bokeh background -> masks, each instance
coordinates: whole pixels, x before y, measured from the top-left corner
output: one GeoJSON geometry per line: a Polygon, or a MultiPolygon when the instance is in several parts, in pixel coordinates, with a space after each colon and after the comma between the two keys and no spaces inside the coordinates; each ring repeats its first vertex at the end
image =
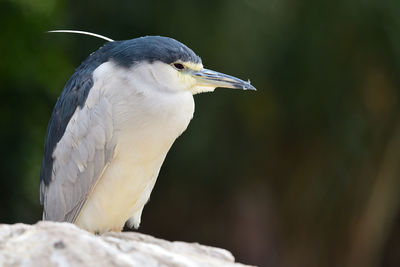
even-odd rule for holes
{"type": "Polygon", "coordinates": [[[96,32],[114,39],[128,39],[145,35],[162,35],[172,37],[186,44],[201,56],[206,67],[250,80],[259,90],[252,92],[218,89],[212,94],[197,95],[195,116],[186,132],[176,141],[163,166],[150,201],[144,210],[140,231],[171,240],[181,240],[222,247],[232,251],[238,261],[263,266],[363,266],[400,266],[400,98],[400,1],[391,0],[340,0],[336,1],[302,0],[137,1],[73,0],[0,0],[0,137],[1,143],[0,166],[0,223],[34,223],[42,217],[38,191],[40,167],[46,127],[53,107],[64,85],[75,69],[89,54],[103,44],[103,40],[85,36],[66,34],[44,34],[49,29],[76,29],[96,32]]]}

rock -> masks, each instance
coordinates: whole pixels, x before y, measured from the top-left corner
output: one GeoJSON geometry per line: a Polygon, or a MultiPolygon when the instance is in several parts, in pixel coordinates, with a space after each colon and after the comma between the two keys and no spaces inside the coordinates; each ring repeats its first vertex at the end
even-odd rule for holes
{"type": "Polygon", "coordinates": [[[43,222],[32,225],[20,224],[8,225],[0,224],[0,266],[94,266],[98,267],[105,266],[109,267],[116,266],[237,266],[246,266],[235,262],[231,252],[223,249],[205,246],[196,243],[172,242],[155,238],[151,236],[134,232],[114,233],[108,233],[98,236],[83,230],[70,223],[43,222]]]}

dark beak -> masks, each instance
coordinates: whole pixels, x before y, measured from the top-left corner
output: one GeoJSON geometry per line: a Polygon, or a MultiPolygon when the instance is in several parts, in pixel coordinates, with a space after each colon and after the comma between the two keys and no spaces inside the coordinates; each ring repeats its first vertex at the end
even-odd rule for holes
{"type": "Polygon", "coordinates": [[[207,87],[212,87],[216,88],[217,87],[237,89],[250,90],[256,90],[256,88],[251,85],[249,81],[247,82],[232,76],[207,69],[203,69],[192,73],[193,77],[197,80],[197,84],[195,85],[207,87]]]}

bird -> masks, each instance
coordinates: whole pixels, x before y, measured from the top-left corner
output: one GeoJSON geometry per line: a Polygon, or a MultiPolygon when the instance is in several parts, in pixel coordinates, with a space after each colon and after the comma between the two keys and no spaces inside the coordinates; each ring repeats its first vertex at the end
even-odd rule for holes
{"type": "Polygon", "coordinates": [[[40,201],[43,206],[43,220],[72,223],[90,232],[99,234],[110,231],[121,232],[124,226],[138,228],[140,224],[143,209],[149,198],[164,160],[173,143],[186,129],[193,116],[195,105],[193,96],[198,93],[213,92],[216,87],[249,90],[257,90],[251,83],[228,75],[204,68],[200,57],[184,44],[170,37],[154,36],[147,36],[126,40],[116,41],[103,37],[108,41],[83,61],[67,82],[56,103],[50,118],[46,133],[42,163],[40,173],[40,201]]]}

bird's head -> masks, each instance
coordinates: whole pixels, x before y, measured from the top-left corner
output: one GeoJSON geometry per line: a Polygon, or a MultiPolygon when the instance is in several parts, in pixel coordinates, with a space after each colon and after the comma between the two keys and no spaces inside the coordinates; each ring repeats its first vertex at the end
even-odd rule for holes
{"type": "Polygon", "coordinates": [[[105,53],[109,59],[122,67],[128,68],[135,73],[135,77],[142,80],[142,84],[152,85],[148,87],[171,92],[190,92],[194,94],[205,92],[212,92],[217,87],[251,90],[256,90],[250,83],[231,76],[204,68],[200,57],[195,54],[192,50],[183,44],[171,38],[156,36],[145,37],[122,41],[116,41],[108,43],[95,53],[105,53]]]}

